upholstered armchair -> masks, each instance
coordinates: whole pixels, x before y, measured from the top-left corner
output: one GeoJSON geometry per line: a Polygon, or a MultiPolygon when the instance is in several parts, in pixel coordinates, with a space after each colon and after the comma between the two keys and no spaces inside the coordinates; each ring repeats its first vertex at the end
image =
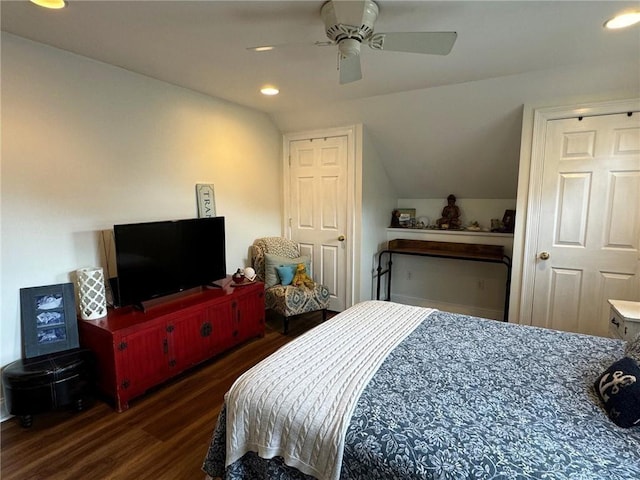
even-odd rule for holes
{"type": "Polygon", "coordinates": [[[322,310],[323,322],[326,318],[326,310],[329,304],[330,293],[327,287],[316,282],[312,288],[295,286],[286,283],[291,281],[286,274],[280,275],[288,266],[295,265],[302,263],[306,265],[308,274],[312,277],[311,258],[300,255],[300,251],[296,243],[288,239],[280,237],[266,237],[255,240],[252,246],[252,265],[259,280],[265,282],[265,307],[274,311],[282,316],[284,320],[284,334],[288,333],[289,319],[300,314],[322,310]]]}

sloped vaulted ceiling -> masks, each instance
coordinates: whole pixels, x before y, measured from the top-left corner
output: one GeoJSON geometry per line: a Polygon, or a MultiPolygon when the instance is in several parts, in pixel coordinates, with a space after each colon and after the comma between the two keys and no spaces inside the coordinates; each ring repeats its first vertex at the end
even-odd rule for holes
{"type": "Polygon", "coordinates": [[[283,132],[363,122],[401,198],[438,198],[452,191],[466,198],[515,198],[523,103],[549,104],[570,99],[640,95],[640,27],[614,32],[603,30],[602,23],[620,11],[640,8],[640,2],[616,1],[495,2],[473,1],[381,1],[376,31],[458,31],[458,40],[448,57],[362,50],[363,81],[339,86],[335,47],[315,47],[312,42],[325,39],[319,12],[323,1],[72,1],[64,11],[45,11],[25,1],[1,1],[2,30],[194,90],[269,113],[283,132]],[[245,49],[253,45],[287,43],[292,46],[260,54],[245,49]],[[265,83],[278,85],[281,95],[267,99],[257,92],[265,83]]]}

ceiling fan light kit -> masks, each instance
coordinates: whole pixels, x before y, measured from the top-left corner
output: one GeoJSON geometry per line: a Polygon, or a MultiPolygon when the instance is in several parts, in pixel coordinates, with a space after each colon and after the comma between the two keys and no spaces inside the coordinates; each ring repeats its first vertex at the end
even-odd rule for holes
{"type": "Polygon", "coordinates": [[[360,48],[361,42],[353,38],[346,38],[339,42],[338,47],[340,54],[346,57],[356,56],[360,54],[360,48]]]}

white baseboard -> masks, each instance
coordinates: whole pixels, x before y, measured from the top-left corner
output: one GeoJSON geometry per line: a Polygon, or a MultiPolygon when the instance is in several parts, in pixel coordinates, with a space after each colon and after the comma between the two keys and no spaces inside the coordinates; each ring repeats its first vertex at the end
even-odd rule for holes
{"type": "Polygon", "coordinates": [[[435,308],[440,310],[454,313],[498,320],[503,320],[503,311],[501,310],[488,309],[469,305],[455,304],[422,298],[395,294],[391,294],[391,300],[398,303],[409,305],[421,306],[431,308],[435,308]]]}

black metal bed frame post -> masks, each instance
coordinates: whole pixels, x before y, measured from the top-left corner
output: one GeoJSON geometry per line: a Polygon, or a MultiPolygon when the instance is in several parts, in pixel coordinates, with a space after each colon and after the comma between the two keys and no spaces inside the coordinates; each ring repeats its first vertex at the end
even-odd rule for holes
{"type": "Polygon", "coordinates": [[[386,293],[387,297],[385,301],[390,301],[391,282],[392,254],[389,250],[383,250],[378,254],[377,281],[377,285],[376,300],[380,300],[381,281],[382,275],[388,274],[389,276],[387,283],[387,291],[386,293]],[[385,253],[389,253],[389,257],[386,270],[382,270],[382,258],[385,253]]]}

